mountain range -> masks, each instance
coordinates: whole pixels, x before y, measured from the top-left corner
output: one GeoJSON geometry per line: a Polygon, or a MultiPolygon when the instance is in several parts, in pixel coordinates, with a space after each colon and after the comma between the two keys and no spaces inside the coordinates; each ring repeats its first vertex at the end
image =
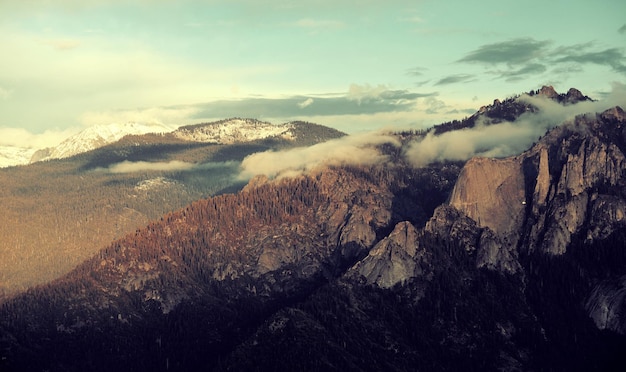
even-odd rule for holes
{"type": "Polygon", "coordinates": [[[294,123],[287,123],[278,125],[253,119],[232,118],[210,123],[206,123],[184,126],[177,128],[157,123],[148,124],[132,122],[121,124],[115,123],[91,126],[69,137],[56,146],[42,149],[17,147],[13,146],[0,146],[0,168],[11,166],[23,165],[39,161],[65,158],[96,149],[118,141],[126,136],[149,134],[171,135],[186,141],[222,144],[229,144],[253,141],[270,137],[281,136],[288,138],[293,135],[294,123]]]}
{"type": "MultiPolygon", "coordinates": [[[[475,115],[420,131],[381,133],[355,139],[340,135],[315,136],[303,147],[290,146],[293,137],[280,133],[256,142],[225,145],[189,143],[181,150],[180,138],[157,135],[126,138],[116,144],[71,158],[35,164],[24,168],[58,165],[81,177],[140,164],[164,148],[170,151],[158,163],[188,162],[191,157],[245,167],[276,155],[291,167],[254,177],[243,185],[198,198],[93,252],[69,273],[4,300],[0,309],[0,365],[7,370],[343,370],[599,370],[622,370],[626,363],[626,244],[626,115],[620,107],[584,114],[556,123],[557,113],[592,101],[575,89],[560,95],[551,87],[483,106],[475,115]],[[314,167],[295,167],[290,156],[316,160],[319,153],[343,155],[342,161],[325,161],[314,167]],[[357,144],[358,159],[329,149],[357,144]],[[512,142],[503,147],[502,138],[511,133],[527,147],[519,152],[512,142]],[[466,140],[463,154],[450,146],[459,136],[466,140]],[[475,138],[488,133],[493,141],[475,138]]],[[[182,181],[167,175],[148,179],[108,180],[111,184],[126,183],[138,189],[182,181]]],[[[299,127],[306,132],[331,133],[318,126],[299,127]]],[[[216,138],[201,131],[193,139],[216,138]]]]}
{"type": "MultiPolygon", "coordinates": [[[[245,180],[239,178],[239,164],[245,156],[255,152],[305,146],[343,136],[341,132],[310,123],[296,122],[278,126],[247,119],[247,124],[277,128],[278,135],[247,137],[236,143],[224,144],[192,138],[196,132],[209,133],[213,128],[246,121],[234,119],[215,123],[207,123],[189,128],[183,127],[175,132],[124,136],[116,142],[72,156],[36,162],[32,164],[0,169],[0,202],[3,210],[0,221],[0,298],[19,292],[30,286],[47,282],[65,273],[109,243],[160,217],[165,213],[178,209],[195,200],[221,193],[235,191],[245,185],[245,180]]],[[[81,139],[102,138],[103,131],[98,131],[98,136],[77,136],[71,148],[77,149],[91,146],[92,142],[80,142],[81,139]]],[[[246,128],[242,127],[238,133],[246,133],[246,128]]],[[[119,137],[119,131],[115,134],[106,138],[119,137]]]]}

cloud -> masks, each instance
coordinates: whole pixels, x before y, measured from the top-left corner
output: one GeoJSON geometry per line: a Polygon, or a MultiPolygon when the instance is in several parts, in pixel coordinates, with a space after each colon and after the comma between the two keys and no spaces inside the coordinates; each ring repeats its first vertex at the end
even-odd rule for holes
{"type": "Polygon", "coordinates": [[[332,20],[318,20],[309,18],[305,18],[294,22],[294,25],[302,28],[320,30],[336,29],[345,27],[345,23],[340,21],[332,20]]]}
{"type": "MultiPolygon", "coordinates": [[[[529,148],[534,141],[548,130],[572,119],[577,115],[590,112],[600,112],[617,105],[626,106],[626,85],[615,83],[612,91],[601,101],[585,102],[564,106],[542,96],[534,96],[522,95],[519,100],[533,105],[539,108],[538,113],[526,113],[513,122],[505,122],[490,126],[480,122],[473,128],[434,135],[433,130],[420,140],[409,144],[403,155],[413,166],[420,167],[436,161],[453,160],[466,160],[475,156],[501,157],[519,154],[529,148]]],[[[380,130],[347,136],[308,147],[277,151],[269,151],[250,155],[241,162],[239,178],[246,180],[258,175],[264,175],[270,178],[288,177],[314,171],[322,167],[336,165],[363,165],[382,164],[390,160],[378,150],[378,146],[388,143],[399,148],[400,144],[397,138],[380,130]]],[[[440,111],[447,107],[442,101],[429,97],[431,110],[440,111]]]]}
{"type": "Polygon", "coordinates": [[[422,76],[428,70],[427,68],[419,67],[415,67],[407,70],[407,74],[411,76],[422,76]]]}
{"type": "Polygon", "coordinates": [[[520,38],[516,39],[484,45],[469,53],[457,62],[481,63],[488,64],[505,64],[511,66],[523,64],[542,56],[547,52],[547,47],[552,43],[548,41],[538,41],[531,38],[520,38]]]}
{"type": "Polygon", "coordinates": [[[8,146],[35,149],[41,149],[49,147],[53,147],[61,143],[61,142],[79,131],[79,128],[69,128],[61,130],[57,129],[49,129],[41,133],[33,133],[23,128],[15,128],[5,127],[0,129],[0,146],[8,146]]]}
{"type": "Polygon", "coordinates": [[[474,75],[464,74],[456,74],[441,79],[434,84],[435,85],[444,85],[457,83],[464,82],[473,81],[474,75]]]}
{"type": "Polygon", "coordinates": [[[401,18],[401,21],[411,23],[420,23],[424,22],[424,19],[418,16],[407,16],[409,17],[405,17],[401,18]]]}
{"type": "Polygon", "coordinates": [[[298,107],[303,108],[310,106],[314,101],[313,99],[309,97],[305,100],[299,103],[298,102],[298,107]]]}
{"type": "Polygon", "coordinates": [[[626,105],[626,85],[615,83],[612,91],[603,101],[585,102],[564,106],[544,97],[523,95],[518,99],[523,102],[529,103],[539,108],[538,113],[528,113],[521,115],[515,122],[505,122],[494,125],[485,125],[479,121],[474,128],[447,132],[436,136],[432,130],[424,138],[410,145],[405,154],[406,158],[415,166],[423,166],[436,161],[453,160],[466,160],[475,156],[501,157],[515,155],[520,153],[529,148],[534,141],[548,130],[572,119],[577,115],[592,112],[600,112],[617,105],[622,106],[626,105]]]}
{"type": "Polygon", "coordinates": [[[626,34],[626,24],[622,25],[618,30],[618,32],[622,34],[626,34]]]}
{"type": "Polygon", "coordinates": [[[367,101],[381,98],[388,90],[387,86],[383,85],[372,86],[368,84],[363,85],[355,84],[351,84],[349,87],[347,97],[350,100],[360,102],[364,100],[367,101]]]}
{"type": "Polygon", "coordinates": [[[425,112],[429,114],[438,114],[444,111],[449,110],[449,106],[446,105],[445,102],[435,97],[429,97],[424,100],[425,110],[425,112]]]}
{"type": "Polygon", "coordinates": [[[140,162],[122,161],[124,162],[113,164],[106,169],[108,172],[116,174],[121,173],[131,173],[145,171],[176,171],[191,170],[194,166],[194,164],[180,161],[160,162],[154,162],[138,161],[140,162]]]}
{"type": "Polygon", "coordinates": [[[267,120],[277,118],[283,120],[293,120],[306,114],[307,117],[318,117],[344,115],[368,115],[387,112],[413,111],[418,99],[436,95],[436,93],[419,93],[406,90],[392,90],[383,85],[376,86],[352,84],[347,93],[339,93],[310,96],[294,96],[277,98],[251,97],[234,100],[222,100],[193,105],[196,111],[191,117],[200,120],[220,119],[230,117],[249,117],[267,120]]]}
{"type": "Polygon", "coordinates": [[[355,84],[351,84],[348,91],[347,99],[353,101],[357,101],[358,103],[387,102],[391,101],[394,102],[412,100],[423,97],[432,96],[432,93],[424,94],[411,92],[407,90],[390,90],[387,86],[383,85],[372,86],[368,84],[363,85],[355,84]]]}
{"type": "Polygon", "coordinates": [[[571,54],[560,57],[554,62],[560,63],[569,62],[573,62],[581,64],[593,64],[609,66],[615,71],[621,73],[626,73],[626,57],[620,49],[616,48],[612,48],[601,51],[595,52],[574,52],[571,54]]]}
{"type": "Polygon", "coordinates": [[[138,162],[125,161],[113,164],[106,168],[97,168],[96,171],[101,171],[117,174],[125,173],[148,172],[162,171],[169,172],[175,172],[197,170],[205,170],[236,166],[238,163],[233,161],[223,162],[212,162],[199,164],[173,160],[168,162],[158,162],[136,161],[138,162]]]}
{"type": "Polygon", "coordinates": [[[539,74],[543,73],[548,69],[545,65],[538,63],[531,63],[517,70],[501,72],[501,77],[505,78],[505,80],[510,82],[514,81],[518,81],[524,79],[528,75],[539,74]]]}
{"type": "MultiPolygon", "coordinates": [[[[506,70],[489,71],[490,74],[494,74],[508,82],[519,81],[529,76],[542,74],[548,72],[548,65],[552,68],[553,74],[563,73],[562,65],[569,65],[569,71],[577,68],[581,70],[580,66],[590,64],[610,67],[615,72],[626,74],[626,57],[622,49],[612,48],[601,50],[594,50],[596,42],[589,42],[571,45],[552,47],[552,42],[548,40],[541,41],[530,38],[521,38],[501,42],[483,45],[468,54],[456,62],[484,64],[486,67],[505,66],[506,70]]],[[[449,82],[457,82],[457,77],[461,80],[468,75],[458,74],[441,80],[436,84],[445,84],[449,82]]]]}
{"type": "Polygon", "coordinates": [[[401,146],[396,137],[377,132],[369,132],[364,134],[352,135],[329,141],[311,146],[281,151],[270,151],[252,154],[243,159],[241,166],[240,179],[249,179],[257,175],[263,175],[273,178],[289,177],[311,171],[321,166],[344,165],[370,165],[387,161],[387,157],[379,152],[376,146],[384,144],[391,144],[395,146],[401,146]]]}
{"type": "Polygon", "coordinates": [[[80,118],[81,123],[86,126],[101,124],[120,123],[134,122],[148,124],[160,124],[171,127],[171,131],[179,126],[186,124],[190,116],[197,112],[198,108],[191,106],[185,106],[183,107],[155,107],[142,109],[130,110],[91,111],[83,113],[80,118]]]}

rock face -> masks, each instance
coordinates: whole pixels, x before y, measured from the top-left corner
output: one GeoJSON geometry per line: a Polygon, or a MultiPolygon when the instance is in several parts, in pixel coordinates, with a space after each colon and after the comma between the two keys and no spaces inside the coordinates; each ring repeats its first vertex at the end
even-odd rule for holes
{"type": "Polygon", "coordinates": [[[614,331],[623,335],[626,334],[626,275],[622,277],[603,281],[594,287],[586,302],[585,307],[598,329],[614,331]]]}
{"type": "MultiPolygon", "coordinates": [[[[524,235],[520,233],[525,227],[531,229],[524,243],[529,251],[537,250],[553,254],[563,254],[570,243],[573,235],[590,222],[600,223],[597,213],[605,213],[606,207],[598,208],[599,203],[609,205],[606,201],[611,196],[600,193],[600,189],[610,189],[618,187],[624,183],[623,176],[626,169],[626,159],[618,143],[605,141],[606,131],[619,131],[620,127],[608,123],[608,118],[617,118],[621,109],[615,108],[598,115],[593,123],[606,122],[606,127],[592,129],[595,133],[586,133],[590,120],[580,116],[575,123],[555,129],[538,144],[521,156],[505,159],[492,159],[476,158],[468,161],[461,173],[450,199],[449,204],[477,222],[479,226],[488,228],[505,243],[515,246],[524,235]]],[[[615,200],[610,208],[615,217],[621,216],[621,203],[615,200]]],[[[597,235],[598,225],[590,229],[590,237],[597,235]]],[[[610,136],[619,140],[621,136],[610,136]]],[[[544,93],[552,91],[548,88],[544,93]]]]}
{"type": "Polygon", "coordinates": [[[475,158],[467,162],[460,175],[451,196],[449,204],[477,222],[480,227],[488,227],[497,234],[506,237],[511,236],[512,244],[516,243],[515,237],[521,225],[526,203],[526,198],[524,184],[524,176],[520,160],[516,158],[503,159],[475,158]]]}
{"type": "Polygon", "coordinates": [[[362,276],[368,284],[374,284],[382,288],[390,288],[398,284],[402,284],[413,278],[432,278],[432,272],[429,261],[428,252],[424,249],[419,247],[418,232],[414,226],[406,221],[397,225],[390,235],[384,238],[371,249],[367,257],[360,261],[352,269],[352,275],[362,276]]]}
{"type": "MultiPolygon", "coordinates": [[[[536,145],[520,156],[501,160],[479,158],[468,161],[461,173],[450,199],[449,205],[484,229],[477,237],[462,240],[477,242],[477,266],[510,273],[521,272],[524,265],[519,258],[520,254],[531,257],[562,256],[567,260],[595,246],[604,247],[623,262],[624,243],[612,239],[624,233],[626,210],[626,167],[623,111],[618,106],[592,117],[580,116],[573,123],[554,129],[536,145]]],[[[623,276],[604,279],[606,272],[596,278],[602,283],[595,286],[586,301],[587,312],[599,329],[608,329],[624,334],[625,310],[623,276]]],[[[436,213],[430,223],[432,229],[444,231],[447,224],[458,223],[460,217],[448,214],[446,225],[436,213]]],[[[551,94],[552,90],[543,88],[542,94],[551,94]]],[[[570,91],[569,95],[578,96],[578,93],[570,91]]],[[[615,274],[624,273],[623,268],[615,274]]]]}

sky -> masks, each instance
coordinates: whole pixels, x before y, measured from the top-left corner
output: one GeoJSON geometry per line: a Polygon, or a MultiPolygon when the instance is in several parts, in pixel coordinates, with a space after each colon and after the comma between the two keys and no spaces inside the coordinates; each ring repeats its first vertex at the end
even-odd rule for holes
{"type": "Polygon", "coordinates": [[[483,105],[551,84],[561,93],[574,86],[590,97],[601,100],[626,83],[626,3],[621,0],[520,1],[362,0],[206,0],[202,1],[184,0],[0,0],[0,144],[56,142],[89,125],[127,122],[158,123],[176,126],[234,117],[249,117],[278,123],[294,120],[308,120],[353,134],[383,127],[422,128],[471,115],[483,105]]]}

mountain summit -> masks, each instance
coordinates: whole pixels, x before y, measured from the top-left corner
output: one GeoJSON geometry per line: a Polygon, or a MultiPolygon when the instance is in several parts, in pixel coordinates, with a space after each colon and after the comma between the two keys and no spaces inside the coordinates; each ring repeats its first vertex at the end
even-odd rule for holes
{"type": "Polygon", "coordinates": [[[128,135],[139,135],[149,133],[164,133],[172,131],[173,128],[160,124],[145,124],[130,122],[122,124],[95,125],[87,128],[76,134],[68,138],[55,147],[40,150],[34,153],[30,161],[33,162],[52,159],[60,159],[69,157],[95,149],[117,141],[128,135]]]}

